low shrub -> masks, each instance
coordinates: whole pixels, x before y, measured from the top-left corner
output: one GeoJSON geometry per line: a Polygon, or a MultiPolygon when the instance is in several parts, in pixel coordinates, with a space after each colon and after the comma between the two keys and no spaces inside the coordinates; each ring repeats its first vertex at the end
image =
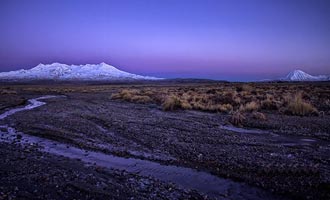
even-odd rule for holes
{"type": "Polygon", "coordinates": [[[252,115],[253,118],[259,120],[263,121],[267,120],[267,119],[266,115],[260,112],[253,112],[252,115]]]}
{"type": "Polygon", "coordinates": [[[134,95],[131,99],[132,102],[141,103],[148,103],[152,102],[152,99],[148,96],[144,96],[146,95],[141,96],[136,95],[135,97],[134,95]]]}
{"type": "Polygon", "coordinates": [[[241,112],[237,111],[233,113],[230,119],[230,123],[236,126],[242,126],[242,125],[246,119],[244,115],[241,112]]]}
{"type": "Polygon", "coordinates": [[[189,110],[193,108],[189,102],[180,100],[181,102],[181,108],[184,109],[189,110]]]}
{"type": "Polygon", "coordinates": [[[244,105],[245,106],[241,105],[239,110],[243,112],[250,112],[257,111],[259,108],[260,107],[258,103],[254,101],[250,102],[244,105]]]}
{"type": "Polygon", "coordinates": [[[242,92],[243,91],[250,92],[254,89],[253,88],[252,86],[247,84],[244,84],[239,86],[236,88],[237,93],[238,92],[242,92]]]}
{"type": "Polygon", "coordinates": [[[166,111],[170,111],[182,108],[182,106],[181,102],[179,98],[175,96],[170,96],[166,98],[162,105],[163,110],[166,111]]]}
{"type": "Polygon", "coordinates": [[[221,106],[220,104],[219,111],[222,112],[229,113],[233,111],[233,106],[230,104],[222,104],[221,106]]]}
{"type": "Polygon", "coordinates": [[[274,96],[270,94],[266,94],[266,99],[262,100],[261,99],[260,106],[261,104],[261,109],[270,110],[278,110],[281,106],[283,103],[281,101],[277,101],[274,97],[274,96]]]}
{"type": "Polygon", "coordinates": [[[4,89],[5,90],[1,90],[0,93],[2,95],[9,95],[7,94],[11,95],[14,95],[18,93],[14,90],[10,90],[4,89]]]}
{"type": "Polygon", "coordinates": [[[296,115],[303,116],[317,114],[318,112],[316,108],[312,105],[309,103],[304,101],[301,93],[298,93],[295,95],[290,99],[286,108],[286,113],[293,115],[296,115]]]}

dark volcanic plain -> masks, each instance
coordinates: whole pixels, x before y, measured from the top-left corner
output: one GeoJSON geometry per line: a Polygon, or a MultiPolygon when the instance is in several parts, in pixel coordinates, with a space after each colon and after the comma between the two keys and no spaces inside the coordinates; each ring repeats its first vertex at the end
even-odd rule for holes
{"type": "MultiPolygon", "coordinates": [[[[60,97],[40,100],[48,104],[33,109],[18,112],[0,121],[1,128],[0,155],[0,199],[174,199],[309,199],[330,199],[330,83],[254,83],[192,82],[171,82],[128,84],[94,84],[55,83],[43,85],[33,84],[28,85],[7,83],[0,85],[0,114],[17,107],[23,107],[28,104],[28,100],[47,95],[56,95],[60,97]],[[245,185],[240,193],[232,192],[230,187],[223,194],[214,196],[162,180],[158,177],[148,176],[138,171],[124,171],[94,164],[86,165],[83,159],[75,159],[44,151],[36,144],[24,143],[25,134],[35,136],[53,141],[57,144],[66,144],[68,149],[77,148],[86,151],[86,156],[91,152],[158,163],[164,166],[176,166],[203,172],[245,185]],[[23,133],[12,140],[6,139],[5,124],[23,133]],[[249,193],[248,187],[259,189],[254,195],[245,196],[244,193],[249,193]]],[[[206,187],[213,182],[205,182],[206,187]]]]}

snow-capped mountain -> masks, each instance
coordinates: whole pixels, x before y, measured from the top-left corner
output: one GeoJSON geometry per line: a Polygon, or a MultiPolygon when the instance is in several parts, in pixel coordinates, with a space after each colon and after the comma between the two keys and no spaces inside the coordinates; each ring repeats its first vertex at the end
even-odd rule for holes
{"type": "Polygon", "coordinates": [[[161,78],[152,77],[148,76],[143,76],[130,73],[120,70],[112,66],[105,63],[96,64],[76,65],[69,65],[58,63],[51,64],[40,64],[33,68],[28,70],[20,70],[8,72],[4,72],[0,73],[0,79],[5,80],[90,80],[92,81],[107,80],[160,80],[161,78]]]}
{"type": "Polygon", "coordinates": [[[322,75],[317,76],[313,76],[304,72],[300,70],[295,70],[291,72],[284,78],[283,78],[279,80],[286,81],[326,81],[330,80],[330,76],[322,75]]]}

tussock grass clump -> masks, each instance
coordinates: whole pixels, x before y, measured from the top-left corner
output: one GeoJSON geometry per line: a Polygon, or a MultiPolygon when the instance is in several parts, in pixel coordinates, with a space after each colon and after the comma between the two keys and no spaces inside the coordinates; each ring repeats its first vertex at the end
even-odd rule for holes
{"type": "Polygon", "coordinates": [[[263,121],[267,120],[267,119],[266,115],[260,112],[253,112],[252,115],[253,118],[259,120],[263,121]]]}
{"type": "Polygon", "coordinates": [[[245,105],[245,110],[247,111],[251,111],[249,112],[254,111],[255,111],[259,109],[259,104],[257,102],[253,101],[251,102],[250,102],[245,105]]]}
{"type": "Polygon", "coordinates": [[[123,99],[126,100],[130,101],[134,95],[134,91],[130,90],[132,91],[128,90],[125,89],[121,91],[120,94],[123,99]]]}
{"type": "Polygon", "coordinates": [[[153,101],[149,96],[145,95],[146,93],[141,94],[136,90],[132,90],[124,89],[117,93],[112,94],[111,99],[122,99],[130,102],[141,103],[149,103],[153,101]]]}
{"type": "Polygon", "coordinates": [[[259,108],[260,107],[258,103],[254,101],[250,102],[249,102],[243,106],[244,105],[241,105],[239,110],[243,112],[250,112],[257,111],[259,108]]]}
{"type": "Polygon", "coordinates": [[[262,101],[261,102],[261,109],[270,110],[278,110],[280,107],[281,102],[275,101],[276,100],[267,99],[262,101]]]}
{"type": "Polygon", "coordinates": [[[3,95],[14,95],[18,93],[14,90],[13,90],[4,89],[0,91],[0,94],[3,95]]]}
{"type": "Polygon", "coordinates": [[[304,116],[316,114],[318,113],[317,109],[312,105],[309,103],[304,101],[302,97],[302,93],[298,93],[289,99],[289,100],[288,104],[286,108],[286,113],[293,115],[304,116]]]}
{"type": "Polygon", "coordinates": [[[253,88],[252,86],[247,84],[243,84],[243,85],[237,87],[236,90],[238,92],[247,91],[245,92],[250,92],[254,89],[253,88]]]}
{"type": "Polygon", "coordinates": [[[241,112],[237,111],[235,112],[231,115],[230,122],[232,124],[236,126],[242,126],[244,122],[246,119],[245,117],[241,112]]]}
{"type": "Polygon", "coordinates": [[[274,97],[273,95],[267,94],[266,95],[266,99],[265,99],[260,102],[261,106],[260,105],[261,109],[270,110],[278,110],[282,104],[282,102],[281,101],[277,101],[274,97]]]}
{"type": "Polygon", "coordinates": [[[133,91],[131,91],[127,89],[124,89],[122,90],[118,93],[116,93],[112,94],[111,99],[122,99],[128,101],[130,101],[133,96],[133,91]]]}
{"type": "Polygon", "coordinates": [[[192,107],[190,103],[189,102],[180,100],[181,101],[181,105],[182,109],[184,109],[188,110],[192,109],[192,107]]]}
{"type": "Polygon", "coordinates": [[[141,103],[148,103],[152,102],[152,99],[148,96],[143,95],[141,96],[133,96],[131,99],[132,102],[141,103]]]}
{"type": "Polygon", "coordinates": [[[169,111],[176,110],[182,108],[182,104],[179,98],[175,96],[170,96],[166,98],[162,105],[163,110],[165,111],[169,111]]]}
{"type": "Polygon", "coordinates": [[[233,111],[233,106],[230,104],[222,104],[221,106],[220,104],[219,110],[220,112],[229,113],[233,111]]]}

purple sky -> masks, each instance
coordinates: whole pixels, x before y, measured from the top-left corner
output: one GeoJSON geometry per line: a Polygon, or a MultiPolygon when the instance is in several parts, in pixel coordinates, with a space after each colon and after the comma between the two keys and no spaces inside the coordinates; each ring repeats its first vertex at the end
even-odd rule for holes
{"type": "Polygon", "coordinates": [[[311,74],[330,74],[330,0],[168,0],[52,0],[0,0],[0,71],[14,70],[23,68],[28,69],[40,63],[47,63],[58,62],[69,64],[78,64],[106,62],[123,70],[144,75],[151,75],[163,77],[187,77],[238,80],[251,80],[280,77],[285,75],[293,69],[301,69],[311,74]]]}

